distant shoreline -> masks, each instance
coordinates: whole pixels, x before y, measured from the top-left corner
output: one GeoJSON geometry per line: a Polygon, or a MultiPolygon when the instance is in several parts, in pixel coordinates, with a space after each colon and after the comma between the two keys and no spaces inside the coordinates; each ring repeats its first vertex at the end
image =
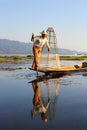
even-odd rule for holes
{"type": "MultiPolygon", "coordinates": [[[[33,55],[21,56],[17,55],[19,56],[15,55],[16,56],[13,55],[11,56],[0,56],[0,63],[13,64],[22,64],[29,63],[29,61],[33,59],[33,55]]],[[[60,56],[60,60],[78,60],[83,61],[87,59],[87,56],[60,56]]]]}
{"type": "Polygon", "coordinates": [[[24,64],[30,62],[28,61],[34,57],[32,55],[22,56],[17,55],[19,56],[16,55],[13,55],[11,56],[0,56],[0,63],[13,64],[24,64]]]}

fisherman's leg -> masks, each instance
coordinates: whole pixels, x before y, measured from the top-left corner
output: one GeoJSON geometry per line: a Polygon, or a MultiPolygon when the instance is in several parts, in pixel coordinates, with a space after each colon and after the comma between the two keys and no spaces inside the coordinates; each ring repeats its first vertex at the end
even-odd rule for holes
{"type": "Polygon", "coordinates": [[[38,54],[38,52],[39,48],[37,47],[36,47],[35,54],[35,66],[37,69],[39,60],[38,54]]]}
{"type": "Polygon", "coordinates": [[[38,102],[37,89],[38,87],[37,82],[33,82],[32,85],[34,91],[33,104],[35,107],[38,103],[38,102]]]}
{"type": "Polygon", "coordinates": [[[33,82],[32,85],[34,92],[34,94],[39,86],[37,82],[33,82]]]}
{"type": "Polygon", "coordinates": [[[34,46],[32,50],[33,52],[34,57],[33,60],[32,67],[34,70],[35,66],[35,49],[34,46]]]}
{"type": "Polygon", "coordinates": [[[35,105],[39,105],[42,104],[41,95],[40,89],[39,85],[36,89],[34,100],[35,105]]]}
{"type": "Polygon", "coordinates": [[[35,68],[35,60],[33,60],[32,67],[34,70],[35,68]]]}
{"type": "Polygon", "coordinates": [[[41,53],[41,47],[34,46],[36,47],[33,48],[34,60],[32,66],[32,68],[37,68],[39,65],[41,53]]]}
{"type": "Polygon", "coordinates": [[[35,61],[36,69],[39,65],[41,53],[41,47],[37,47],[36,52],[36,57],[35,61]]]}
{"type": "Polygon", "coordinates": [[[35,69],[36,67],[36,62],[37,52],[37,48],[35,47],[33,47],[33,53],[34,57],[32,65],[32,68],[35,69]]]}
{"type": "Polygon", "coordinates": [[[41,46],[38,51],[38,67],[40,63],[41,53],[41,46]]]}
{"type": "Polygon", "coordinates": [[[39,92],[40,94],[39,90],[39,86],[37,82],[33,82],[32,85],[34,92],[34,101],[36,105],[38,101],[38,98],[40,97],[39,92]]]}

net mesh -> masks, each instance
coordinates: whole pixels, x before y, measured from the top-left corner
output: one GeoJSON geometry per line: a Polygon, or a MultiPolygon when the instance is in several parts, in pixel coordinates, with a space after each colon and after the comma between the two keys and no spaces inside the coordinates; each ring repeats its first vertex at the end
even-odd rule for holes
{"type": "Polygon", "coordinates": [[[58,101],[59,94],[60,90],[60,79],[58,78],[53,79],[46,80],[43,82],[39,82],[39,84],[41,92],[41,97],[44,105],[45,104],[46,104],[48,100],[49,97],[50,99],[50,104],[47,111],[47,115],[49,120],[53,120],[55,118],[55,114],[58,101]]]}
{"type": "Polygon", "coordinates": [[[59,68],[60,68],[60,61],[58,53],[58,45],[56,35],[54,29],[51,27],[50,26],[47,30],[48,33],[47,38],[50,45],[50,52],[48,52],[48,50],[46,46],[43,47],[41,56],[40,60],[40,64],[39,67],[49,67],[56,68],[54,67],[59,68]]]}

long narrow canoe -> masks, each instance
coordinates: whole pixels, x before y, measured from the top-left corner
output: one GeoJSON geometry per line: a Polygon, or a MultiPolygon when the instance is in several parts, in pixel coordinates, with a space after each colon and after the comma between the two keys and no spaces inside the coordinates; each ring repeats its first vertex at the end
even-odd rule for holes
{"type": "Polygon", "coordinates": [[[61,66],[60,68],[56,68],[44,67],[39,67],[38,70],[30,68],[29,69],[36,71],[45,73],[46,74],[60,74],[58,75],[64,74],[68,74],[72,72],[82,72],[87,71],[87,67],[83,68],[82,69],[82,65],[73,65],[71,66],[61,66]]]}

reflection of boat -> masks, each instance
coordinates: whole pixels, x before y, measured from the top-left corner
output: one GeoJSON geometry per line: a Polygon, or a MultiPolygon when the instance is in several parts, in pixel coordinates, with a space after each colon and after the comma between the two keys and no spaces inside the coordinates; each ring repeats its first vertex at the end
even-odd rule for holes
{"type": "Polygon", "coordinates": [[[37,82],[38,82],[38,85],[40,89],[41,93],[41,97],[43,104],[46,104],[49,98],[50,100],[50,104],[46,113],[46,114],[48,118],[48,120],[53,120],[55,117],[56,109],[58,101],[59,92],[60,88],[60,78],[48,78],[48,79],[44,77],[43,81],[42,78],[40,81],[40,77],[38,81],[38,79],[32,81],[32,83],[37,82]]]}
{"type": "Polygon", "coordinates": [[[35,82],[35,81],[39,82],[43,81],[43,82],[50,79],[53,79],[62,77],[64,74],[63,75],[61,74],[62,75],[56,74],[53,74],[49,75],[45,75],[37,76],[37,78],[33,80],[29,81],[29,83],[35,82]]]}

